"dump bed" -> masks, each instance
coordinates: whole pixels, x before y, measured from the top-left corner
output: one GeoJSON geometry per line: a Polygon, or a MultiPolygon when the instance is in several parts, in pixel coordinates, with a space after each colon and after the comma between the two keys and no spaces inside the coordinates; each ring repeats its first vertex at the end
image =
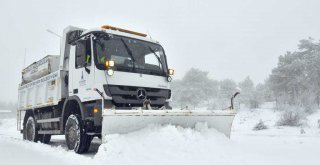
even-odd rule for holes
{"type": "Polygon", "coordinates": [[[57,105],[60,100],[64,98],[66,98],[67,92],[67,87],[66,87],[64,79],[66,74],[66,71],[60,70],[57,71],[40,78],[26,84],[23,84],[19,86],[18,97],[18,109],[21,110],[25,110],[37,108],[44,107],[51,105],[57,105]]]}

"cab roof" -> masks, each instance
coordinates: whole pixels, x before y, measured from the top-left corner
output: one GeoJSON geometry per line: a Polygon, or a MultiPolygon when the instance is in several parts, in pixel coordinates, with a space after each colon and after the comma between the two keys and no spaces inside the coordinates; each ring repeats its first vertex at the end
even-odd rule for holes
{"type": "Polygon", "coordinates": [[[122,36],[133,38],[150,42],[159,44],[159,42],[150,38],[147,34],[145,34],[129,30],[124,29],[111,26],[107,25],[105,25],[98,28],[95,28],[84,30],[85,31],[81,34],[83,35],[88,33],[95,32],[99,31],[111,34],[122,36]]]}

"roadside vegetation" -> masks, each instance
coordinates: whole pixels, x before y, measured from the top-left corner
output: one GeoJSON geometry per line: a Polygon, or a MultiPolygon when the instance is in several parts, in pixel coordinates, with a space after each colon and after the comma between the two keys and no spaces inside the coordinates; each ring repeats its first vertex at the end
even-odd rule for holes
{"type": "Polygon", "coordinates": [[[276,102],[275,111],[284,111],[278,120],[278,125],[295,126],[301,126],[306,115],[311,114],[320,108],[320,42],[310,38],[299,41],[297,50],[292,52],[287,52],[283,55],[279,56],[278,64],[267,78],[264,83],[255,84],[248,75],[241,82],[237,82],[231,79],[217,80],[208,76],[210,72],[201,70],[196,68],[192,68],[186,73],[182,79],[176,80],[172,82],[173,107],[184,109],[196,109],[200,107],[206,107],[209,109],[224,109],[228,108],[232,94],[239,90],[241,94],[236,100],[236,105],[237,109],[241,109],[240,105],[244,104],[246,108],[253,109],[258,109],[263,102],[276,102]]]}

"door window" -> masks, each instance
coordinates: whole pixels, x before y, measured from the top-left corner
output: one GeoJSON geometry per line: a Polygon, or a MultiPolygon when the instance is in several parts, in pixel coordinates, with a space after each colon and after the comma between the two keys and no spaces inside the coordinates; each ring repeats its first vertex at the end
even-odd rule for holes
{"type": "Polygon", "coordinates": [[[91,66],[92,57],[91,54],[91,43],[90,39],[85,39],[87,40],[79,40],[76,45],[76,52],[75,67],[77,68],[81,68],[85,66],[91,66]]]}

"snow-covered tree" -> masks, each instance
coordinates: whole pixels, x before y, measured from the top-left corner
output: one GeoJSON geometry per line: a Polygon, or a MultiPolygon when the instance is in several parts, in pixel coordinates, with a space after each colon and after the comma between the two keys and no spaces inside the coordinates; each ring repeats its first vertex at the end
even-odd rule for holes
{"type": "Polygon", "coordinates": [[[248,106],[252,108],[258,107],[257,106],[254,100],[255,91],[255,87],[253,82],[248,75],[243,81],[239,83],[239,87],[241,90],[241,94],[239,98],[240,102],[243,103],[248,106]]]}
{"type": "Polygon", "coordinates": [[[261,84],[256,85],[256,86],[253,93],[250,103],[250,107],[253,108],[259,108],[260,104],[266,101],[266,97],[268,97],[268,92],[265,86],[266,85],[259,83],[261,84]]]}
{"type": "Polygon", "coordinates": [[[237,91],[238,91],[236,82],[230,79],[225,79],[219,82],[219,93],[215,103],[217,108],[220,109],[224,109],[229,107],[230,105],[230,100],[233,94],[237,91]]]}
{"type": "Polygon", "coordinates": [[[272,74],[270,75],[268,84],[270,85],[270,88],[274,94],[278,103],[283,104],[294,105],[304,107],[306,111],[312,112],[316,105],[319,107],[320,85],[320,42],[315,42],[313,38],[309,38],[304,40],[301,40],[298,46],[298,51],[292,52],[288,52],[284,55],[280,56],[279,59],[278,66],[272,70],[272,74]]]}
{"type": "Polygon", "coordinates": [[[216,96],[218,92],[218,83],[215,81],[208,78],[208,72],[199,70],[200,69],[191,68],[185,75],[181,80],[174,81],[172,84],[172,89],[174,104],[175,106],[179,106],[183,108],[187,106],[191,108],[195,107],[202,103],[207,102],[216,96]]]}
{"type": "Polygon", "coordinates": [[[219,97],[222,98],[227,98],[227,99],[231,98],[231,97],[237,90],[237,86],[236,82],[230,79],[225,79],[221,81],[220,80],[219,91],[219,97]]]}

